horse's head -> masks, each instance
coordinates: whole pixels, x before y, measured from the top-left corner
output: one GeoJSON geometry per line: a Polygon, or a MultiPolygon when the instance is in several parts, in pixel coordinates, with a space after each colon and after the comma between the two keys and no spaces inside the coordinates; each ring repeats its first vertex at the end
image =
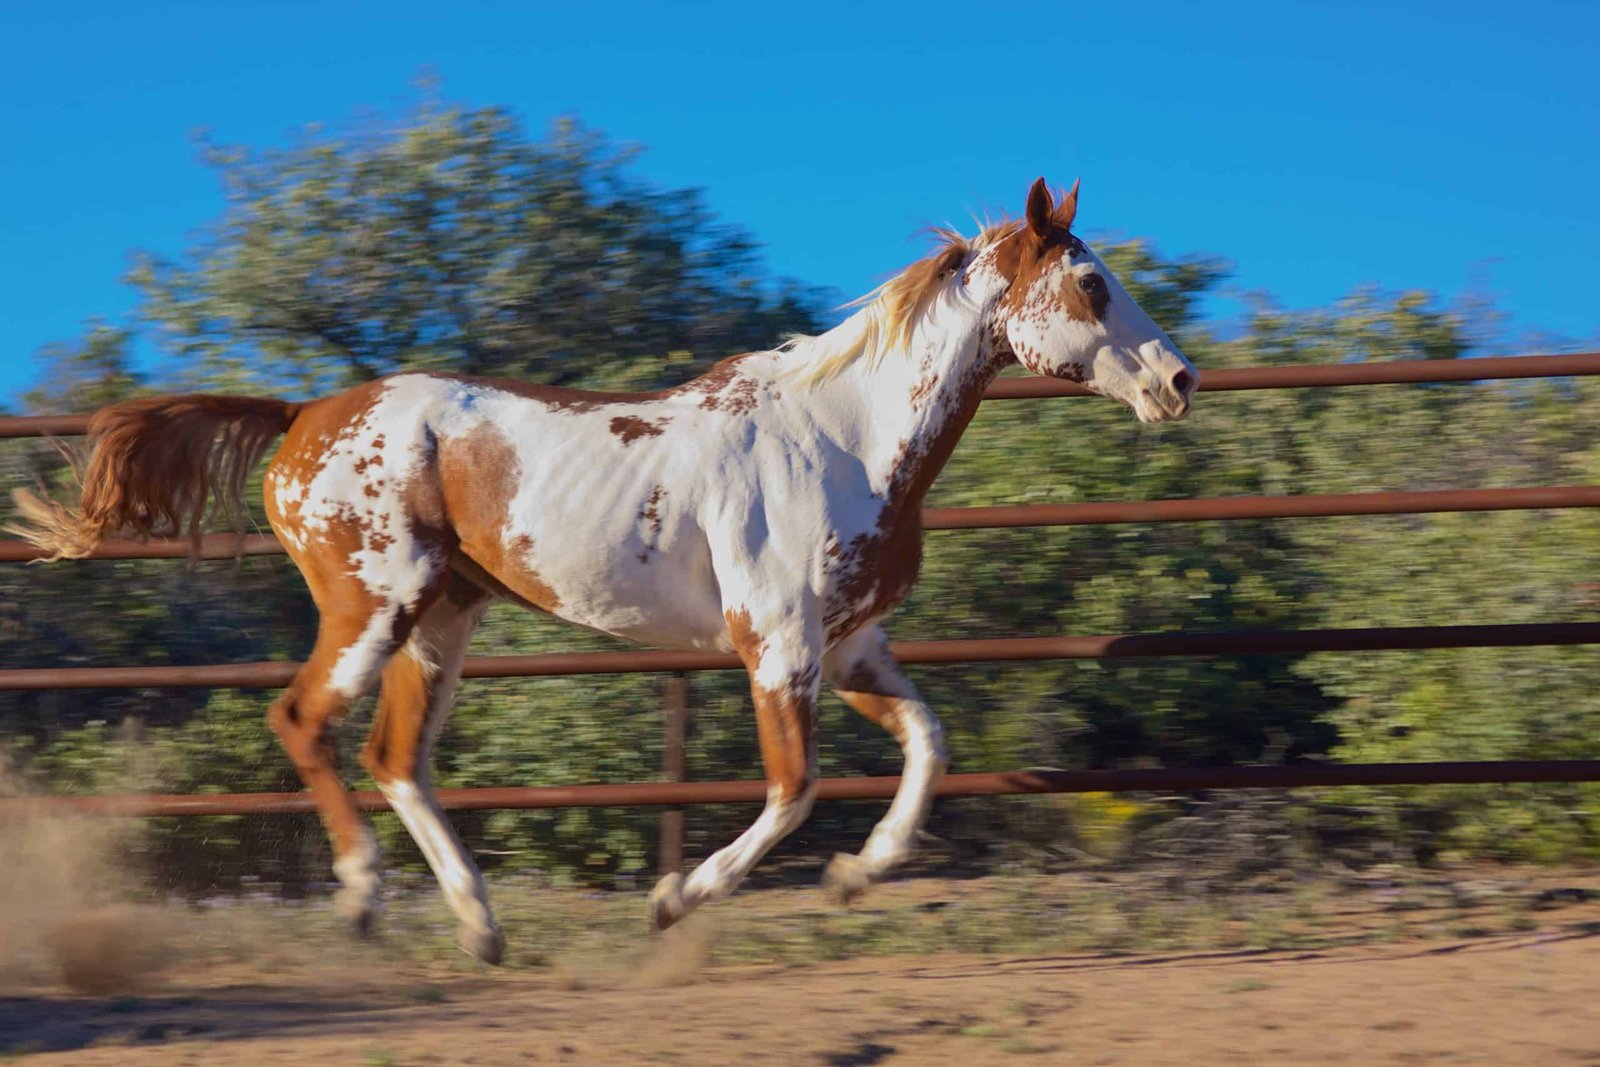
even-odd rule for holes
{"type": "Polygon", "coordinates": [[[1024,366],[1037,374],[1067,379],[1125,403],[1144,422],[1174,421],[1187,413],[1199,379],[1198,372],[1167,336],[1137,304],[1097,256],[1069,231],[1077,210],[1078,184],[1056,204],[1042,177],[1029,190],[1024,224],[989,250],[994,269],[1009,282],[997,308],[996,336],[1024,366]]]}

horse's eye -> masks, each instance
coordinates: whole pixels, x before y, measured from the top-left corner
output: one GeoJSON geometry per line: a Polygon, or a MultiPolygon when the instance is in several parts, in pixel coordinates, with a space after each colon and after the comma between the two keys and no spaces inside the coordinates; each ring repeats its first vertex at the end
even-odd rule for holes
{"type": "Polygon", "coordinates": [[[1090,273],[1082,276],[1078,283],[1080,288],[1085,292],[1091,295],[1095,295],[1105,291],[1105,283],[1102,277],[1097,274],[1090,273]]]}

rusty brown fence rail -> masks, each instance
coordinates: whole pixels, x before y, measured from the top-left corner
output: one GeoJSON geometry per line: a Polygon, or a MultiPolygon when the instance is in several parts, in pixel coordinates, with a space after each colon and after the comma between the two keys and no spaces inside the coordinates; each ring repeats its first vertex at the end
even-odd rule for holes
{"type": "MultiPolygon", "coordinates": [[[[991,663],[1083,659],[1123,659],[1493,647],[1522,647],[1600,644],[1600,622],[1322,629],[1310,630],[1185,632],[893,642],[891,648],[900,662],[915,664],[991,663]]],[[[0,692],[108,688],[277,688],[287,685],[300,665],[286,660],[235,664],[182,666],[32,668],[0,669],[0,692]]],[[[693,672],[743,669],[739,660],[731,654],[674,650],[645,650],[467,657],[463,678],[555,677],[588,674],[693,672]]]]}
{"type": "MultiPolygon", "coordinates": [[[[1600,375],[1600,352],[1548,356],[1522,356],[1467,359],[1344,363],[1207,369],[1202,372],[1200,391],[1211,392],[1249,391],[1282,388],[1335,387],[1600,375]]],[[[988,389],[987,399],[1017,399],[1093,395],[1083,386],[1048,378],[1020,377],[999,379],[988,389]]]]}
{"type": "MultiPolygon", "coordinates": [[[[1600,506],[1600,486],[1560,486],[1544,487],[1196,499],[928,509],[923,519],[930,530],[1227,520],[1509,510],[1600,506]]],[[[1222,369],[1205,372],[1201,388],[1207,391],[1465,381],[1600,374],[1600,352],[1557,356],[1530,356],[1441,361],[1405,361],[1222,369]]],[[[283,549],[272,535],[213,535],[197,539],[105,540],[87,559],[109,560],[189,558],[214,559],[281,554],[283,549]]],[[[0,417],[0,438],[79,434],[85,431],[89,415],[0,417]]],[[[996,381],[987,395],[995,399],[1091,395],[1081,385],[1049,379],[1021,378],[996,381]]],[[[41,558],[41,551],[23,541],[0,541],[0,562],[26,562],[41,558]]]]}
{"type": "MultiPolygon", "coordinates": [[[[1445,360],[1371,362],[1208,369],[1202,375],[1200,390],[1208,393],[1286,388],[1351,386],[1600,375],[1600,352],[1564,355],[1543,355],[1445,360]]],[[[86,432],[89,414],[0,417],[0,439],[76,435],[86,432]]],[[[1058,379],[1021,377],[1000,379],[990,386],[986,399],[1018,399],[1092,396],[1084,386],[1058,379]]]]}
{"type": "MultiPolygon", "coordinates": [[[[1197,633],[1189,632],[895,643],[895,653],[906,663],[1002,662],[1508,646],[1600,644],[1600,622],[1197,633]]],[[[930,510],[924,515],[929,529],[1195,521],[1600,506],[1600,486],[1553,487],[1118,502],[930,510]]],[[[1182,791],[1199,789],[1600,781],[1600,761],[1506,761],[1489,763],[1338,764],[1109,771],[1032,771],[946,775],[938,788],[941,796],[1100,791],[1182,791]]],[[[1209,392],[1600,375],[1600,352],[1574,355],[1218,369],[1204,373],[1201,389],[1209,392]]],[[[451,809],[659,805],[760,801],[766,793],[761,781],[675,782],[442,790],[441,801],[451,809]]],[[[298,665],[289,662],[221,665],[0,670],[0,690],[171,687],[273,688],[287,684],[298,665]]],[[[644,651],[472,657],[466,663],[465,677],[530,677],[601,673],[679,672],[735,669],[735,657],[713,653],[644,651]]],[[[0,802],[0,814],[41,809],[119,815],[203,815],[307,812],[314,809],[308,794],[58,797],[0,802]]],[[[0,438],[83,434],[89,416],[0,417],[0,438]]],[[[986,398],[999,399],[1090,395],[1082,386],[1050,379],[1008,377],[993,384],[986,398]]],[[[183,558],[196,547],[190,540],[106,541],[95,559],[183,558]]],[[[282,551],[272,536],[209,535],[197,544],[201,558],[272,554],[282,551]]],[[[819,795],[830,800],[892,797],[898,778],[826,779],[819,795]]],[[[27,545],[0,542],[0,562],[35,558],[27,545]]],[[[356,801],[369,811],[385,807],[380,795],[361,792],[356,801]]]]}
{"type": "MultiPolygon", "coordinates": [[[[1184,522],[1228,520],[1600,507],[1600,486],[1576,486],[1213,498],[925,509],[924,526],[931,530],[1184,522]]],[[[87,558],[99,560],[163,559],[188,558],[192,552],[200,559],[231,559],[240,556],[282,555],[282,547],[273,535],[210,534],[193,541],[185,538],[149,540],[107,539],[87,558]]],[[[0,541],[0,563],[33,561],[45,553],[24,541],[0,541]]]]}
{"type": "MultiPolygon", "coordinates": [[[[1045,769],[944,775],[935,789],[938,796],[953,797],[1095,792],[1186,792],[1217,789],[1283,789],[1370,786],[1600,782],[1600,761],[1533,761],[1256,765],[1224,767],[1070,771],[1045,769]]],[[[531,787],[487,787],[438,790],[440,805],[451,810],[537,809],[598,806],[632,807],[765,802],[768,786],[761,780],[700,782],[652,782],[531,787]]],[[[309,793],[254,793],[256,794],[63,796],[0,801],[0,816],[28,814],[134,817],[305,814],[317,810],[309,793]]],[[[901,782],[899,776],[822,779],[818,795],[821,800],[890,799],[901,782]]],[[[377,791],[353,792],[355,804],[364,811],[388,811],[388,804],[377,791]]]]}

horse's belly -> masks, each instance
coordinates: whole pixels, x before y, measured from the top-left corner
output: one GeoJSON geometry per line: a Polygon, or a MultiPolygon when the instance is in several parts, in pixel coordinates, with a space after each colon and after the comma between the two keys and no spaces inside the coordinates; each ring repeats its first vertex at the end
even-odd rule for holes
{"type": "Polygon", "coordinates": [[[506,566],[496,576],[520,597],[564,620],[640,643],[667,647],[725,650],[729,648],[719,592],[704,539],[680,538],[674,544],[617,542],[603,543],[576,533],[568,537],[551,534],[511,548],[506,566]]]}

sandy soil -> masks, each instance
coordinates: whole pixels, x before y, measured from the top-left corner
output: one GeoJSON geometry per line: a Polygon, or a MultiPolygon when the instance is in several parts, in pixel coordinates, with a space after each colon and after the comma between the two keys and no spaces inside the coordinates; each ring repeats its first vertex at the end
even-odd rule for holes
{"type": "Polygon", "coordinates": [[[525,1064],[978,1064],[1024,1062],[1120,1065],[1297,1064],[1389,1064],[1600,1065],[1600,900],[1586,899],[1541,913],[1536,928],[1516,932],[1311,950],[1232,950],[1161,953],[887,957],[798,966],[695,967],[693,943],[665,941],[644,963],[583,976],[558,968],[535,972],[469,973],[438,963],[351,964],[332,959],[289,968],[252,963],[179,965],[153,994],[109,999],[84,997],[47,984],[0,998],[0,1058],[43,1065],[351,1065],[355,1067],[525,1064]]]}

